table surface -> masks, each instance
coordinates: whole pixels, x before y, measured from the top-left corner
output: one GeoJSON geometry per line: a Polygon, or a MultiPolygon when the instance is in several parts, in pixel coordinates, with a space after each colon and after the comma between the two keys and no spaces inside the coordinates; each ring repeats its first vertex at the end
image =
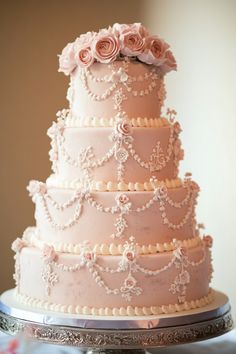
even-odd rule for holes
{"type": "MultiPolygon", "coordinates": [[[[154,350],[148,349],[149,353],[156,354],[154,353],[161,354],[226,354],[236,354],[236,328],[230,332],[222,336],[213,339],[195,343],[176,346],[171,347],[167,348],[159,348],[154,350]]],[[[27,342],[22,338],[17,338],[19,341],[19,347],[14,351],[8,350],[13,337],[4,334],[0,332],[0,354],[54,354],[52,353],[60,354],[79,354],[83,352],[77,348],[72,347],[60,346],[35,342],[27,342]]]]}

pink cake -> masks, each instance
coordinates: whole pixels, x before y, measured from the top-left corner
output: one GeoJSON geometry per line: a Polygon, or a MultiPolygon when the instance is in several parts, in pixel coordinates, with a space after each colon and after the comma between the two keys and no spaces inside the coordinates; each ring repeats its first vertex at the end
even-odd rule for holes
{"type": "Polygon", "coordinates": [[[195,212],[199,187],[191,178],[191,174],[187,172],[183,180],[178,177],[179,161],[184,158],[180,138],[181,126],[176,120],[176,111],[168,109],[164,115],[163,108],[166,93],[164,79],[166,73],[176,69],[176,61],[166,42],[157,36],[152,36],[140,23],[130,25],[116,24],[111,27],[82,35],[64,48],[59,58],[60,70],[71,77],[68,91],[69,109],[64,109],[57,114],[57,120],[48,131],[51,142],[50,158],[53,172],[46,182],[30,181],[28,190],[35,205],[36,226],[27,228],[22,237],[15,240],[12,247],[16,254],[15,272],[16,288],[15,295],[18,301],[39,308],[68,313],[121,316],[152,315],[178,312],[206,305],[213,300],[214,293],[209,286],[212,274],[211,255],[212,237],[201,234],[202,225],[196,223],[195,212]]]}

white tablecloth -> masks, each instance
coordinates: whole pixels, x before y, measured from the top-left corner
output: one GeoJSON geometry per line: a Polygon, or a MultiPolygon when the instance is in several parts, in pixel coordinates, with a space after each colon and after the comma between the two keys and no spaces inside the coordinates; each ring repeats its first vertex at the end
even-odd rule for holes
{"type": "MultiPolygon", "coordinates": [[[[209,340],[196,343],[181,345],[168,348],[161,348],[154,350],[149,350],[150,353],[167,354],[232,354],[236,354],[236,328],[234,330],[222,336],[209,340]]],[[[33,342],[26,342],[19,338],[20,343],[20,347],[16,351],[17,354],[77,354],[82,352],[76,348],[72,347],[68,347],[53,345],[46,344],[33,342]]],[[[8,354],[9,352],[5,351],[9,344],[12,338],[13,337],[0,333],[0,354],[8,354]]]]}

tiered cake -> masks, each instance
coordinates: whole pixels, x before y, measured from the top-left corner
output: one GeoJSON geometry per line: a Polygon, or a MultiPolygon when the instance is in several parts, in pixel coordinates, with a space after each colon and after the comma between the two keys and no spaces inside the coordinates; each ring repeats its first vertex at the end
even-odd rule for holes
{"type": "Polygon", "coordinates": [[[58,119],[48,131],[51,142],[50,157],[53,173],[46,182],[31,181],[28,187],[32,199],[36,206],[36,227],[28,228],[21,239],[14,240],[13,249],[16,253],[15,279],[16,283],[16,297],[20,302],[44,309],[71,313],[101,315],[151,315],[177,312],[203,306],[212,301],[214,295],[209,286],[212,273],[210,248],[212,244],[212,237],[201,235],[201,225],[196,222],[195,209],[199,188],[188,172],[182,181],[178,176],[178,165],[183,156],[179,134],[182,128],[175,119],[176,111],[168,109],[165,116],[162,111],[165,94],[164,76],[169,71],[176,69],[176,63],[168,44],[156,36],[151,36],[143,26],[137,23],[132,25],[117,24],[107,29],[82,35],[64,48],[60,57],[60,70],[71,77],[68,93],[70,108],[57,112],[58,119]]]}

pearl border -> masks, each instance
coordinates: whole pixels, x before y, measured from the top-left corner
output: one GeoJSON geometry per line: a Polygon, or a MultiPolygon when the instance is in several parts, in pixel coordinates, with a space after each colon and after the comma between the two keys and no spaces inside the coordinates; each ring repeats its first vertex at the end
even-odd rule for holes
{"type": "MultiPolygon", "coordinates": [[[[126,182],[104,181],[92,181],[91,191],[113,191],[111,192],[118,191],[152,191],[156,188],[156,184],[152,182],[148,181],[143,183],[135,182],[130,182],[124,183],[126,182]]],[[[69,189],[79,189],[83,188],[82,183],[76,179],[72,180],[68,180],[64,179],[61,180],[56,177],[57,176],[53,174],[47,178],[46,183],[48,187],[64,188],[69,189]]],[[[183,182],[181,178],[171,179],[171,180],[167,179],[162,181],[158,181],[158,183],[164,183],[167,188],[177,188],[183,186],[183,182]]]]}
{"type": "Polygon", "coordinates": [[[95,315],[100,316],[144,316],[166,314],[170,314],[189,310],[203,307],[209,304],[213,301],[215,297],[215,293],[213,289],[210,289],[207,295],[199,299],[188,301],[186,301],[182,304],[172,304],[159,306],[143,307],[136,307],[130,306],[118,308],[119,307],[109,308],[107,307],[103,308],[99,308],[84,306],[77,305],[77,306],[70,305],[66,305],[51,303],[47,301],[34,298],[30,297],[26,295],[15,292],[14,295],[18,302],[28,306],[39,308],[44,310],[53,311],[72,314],[95,315]]]}
{"type": "MultiPolygon", "coordinates": [[[[28,246],[33,246],[38,248],[42,250],[45,244],[53,246],[56,252],[75,254],[80,254],[81,249],[84,244],[60,243],[48,243],[41,241],[38,237],[38,231],[36,227],[30,227],[25,230],[23,236],[23,240],[27,241],[28,246]]],[[[123,255],[125,244],[117,244],[111,243],[110,245],[104,244],[96,244],[92,247],[92,251],[97,255],[123,255]]],[[[173,251],[176,247],[173,241],[168,243],[160,243],[139,246],[139,254],[153,254],[173,251]]],[[[181,245],[184,247],[191,248],[195,247],[200,244],[202,240],[199,235],[192,238],[188,238],[181,240],[181,245]]]]}
{"type": "MultiPolygon", "coordinates": [[[[115,118],[111,117],[112,118],[95,117],[97,116],[91,117],[76,117],[68,116],[65,120],[65,127],[69,128],[78,127],[114,127],[115,123],[115,118]]],[[[170,125],[170,123],[167,118],[161,117],[157,118],[157,117],[152,118],[142,117],[137,117],[133,118],[129,118],[129,122],[132,127],[156,127],[156,128],[170,125]]]]}

